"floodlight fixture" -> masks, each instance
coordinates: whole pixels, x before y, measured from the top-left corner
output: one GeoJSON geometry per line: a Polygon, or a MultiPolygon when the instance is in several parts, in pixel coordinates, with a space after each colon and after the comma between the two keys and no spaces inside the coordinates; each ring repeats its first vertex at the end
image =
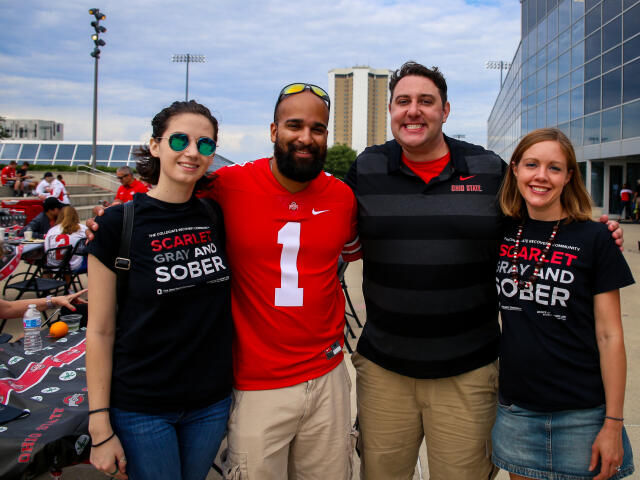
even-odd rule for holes
{"type": "Polygon", "coordinates": [[[507,70],[511,67],[511,62],[508,62],[500,60],[501,61],[487,61],[485,64],[485,68],[488,69],[499,69],[500,71],[500,86],[502,89],[503,81],[503,76],[502,72],[503,70],[507,70]]]}
{"type": "Polygon", "coordinates": [[[188,101],[189,73],[189,63],[206,63],[206,56],[201,54],[192,54],[188,53],[186,54],[172,54],[172,62],[177,63],[186,63],[186,80],[185,101],[188,101]]]}
{"type": "Polygon", "coordinates": [[[90,23],[95,32],[90,36],[94,43],[94,49],[90,54],[94,59],[94,85],[93,108],[93,124],[92,147],[92,156],[91,165],[94,169],[96,167],[97,135],[97,107],[98,85],[98,63],[101,51],[99,47],[105,46],[106,42],[99,37],[101,33],[105,33],[107,30],[105,27],[100,25],[100,21],[106,19],[106,16],[97,8],[89,8],[89,14],[94,16],[95,20],[90,23]]]}

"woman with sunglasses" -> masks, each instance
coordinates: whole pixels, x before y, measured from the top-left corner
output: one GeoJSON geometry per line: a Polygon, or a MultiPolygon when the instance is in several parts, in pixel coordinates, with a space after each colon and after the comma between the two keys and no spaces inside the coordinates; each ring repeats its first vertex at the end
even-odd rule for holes
{"type": "Polygon", "coordinates": [[[626,360],[620,306],[619,289],[634,282],[631,271],[605,225],[591,221],[591,200],[585,189],[572,145],[565,135],[557,129],[540,129],[527,134],[515,149],[500,192],[500,205],[509,219],[500,247],[496,278],[503,326],[500,351],[499,406],[493,433],[493,462],[510,473],[512,479],[616,479],[628,476],[634,471],[631,448],[622,422],[626,374],[626,360]]]}
{"type": "Polygon", "coordinates": [[[214,459],[226,428],[232,384],[230,290],[230,274],[225,253],[222,217],[217,204],[204,205],[193,193],[207,184],[205,174],[213,159],[219,125],[207,108],[193,101],[175,102],[154,117],[149,147],[141,147],[137,168],[143,179],[156,186],[146,194],[134,195],[129,263],[119,260],[119,266],[124,267],[124,282],[115,266],[123,236],[123,217],[126,204],[108,208],[99,220],[101,235],[89,244],[89,319],[87,331],[87,379],[89,395],[89,429],[92,439],[91,462],[98,469],[118,479],[165,479],[204,480],[214,459]]]}

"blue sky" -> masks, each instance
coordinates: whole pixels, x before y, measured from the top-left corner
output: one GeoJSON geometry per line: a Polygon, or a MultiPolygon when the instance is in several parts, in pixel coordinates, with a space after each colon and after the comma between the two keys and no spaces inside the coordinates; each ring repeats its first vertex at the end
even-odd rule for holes
{"type": "Polygon", "coordinates": [[[65,140],[91,140],[93,61],[89,8],[97,7],[108,16],[102,24],[108,29],[100,61],[98,141],[147,141],[152,115],[173,101],[184,98],[185,65],[171,62],[172,53],[206,54],[206,64],[191,64],[189,96],[208,106],[220,122],[219,153],[236,161],[246,161],[273,153],[268,129],[279,88],[294,81],[307,81],[326,87],[328,70],[359,65],[395,69],[408,59],[440,67],[448,80],[451,114],[444,130],[449,134],[465,134],[468,141],[486,144],[486,122],[498,91],[499,71],[484,69],[485,60],[511,60],[518,45],[520,29],[520,3],[516,0],[394,0],[327,0],[316,3],[275,0],[192,0],[185,2],[162,0],[103,0],[94,3],[72,0],[58,1],[32,0],[17,2],[0,0],[0,117],[53,119],[65,124],[65,140]]]}

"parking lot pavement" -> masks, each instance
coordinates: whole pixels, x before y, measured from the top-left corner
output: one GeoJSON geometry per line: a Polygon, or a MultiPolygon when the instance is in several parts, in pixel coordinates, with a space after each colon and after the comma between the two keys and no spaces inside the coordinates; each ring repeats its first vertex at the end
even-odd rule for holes
{"type": "MultiPolygon", "coordinates": [[[[621,291],[621,303],[628,365],[626,399],[624,416],[626,428],[634,450],[634,461],[637,471],[631,478],[640,478],[640,285],[637,283],[621,291]]],[[[625,240],[624,255],[636,279],[640,284],[640,224],[624,224],[625,240]]],[[[361,289],[362,277],[362,261],[352,263],[348,268],[345,277],[348,289],[357,314],[363,322],[366,315],[361,289]]],[[[78,466],[65,470],[63,480],[89,479],[98,480],[106,478],[88,466],[78,466]]],[[[413,480],[429,479],[425,444],[420,449],[421,472],[416,469],[413,480]]],[[[351,364],[350,355],[347,355],[347,364],[352,380],[352,414],[354,418],[356,413],[355,392],[355,372],[351,364]]],[[[358,479],[359,459],[354,454],[355,462],[353,480],[358,479]]],[[[218,480],[222,478],[212,471],[206,480],[218,480]]],[[[508,480],[508,474],[502,470],[496,480],[508,480]]],[[[41,475],[37,480],[47,480],[49,476],[41,475]]],[[[355,333],[359,335],[360,329],[354,326],[355,333]]],[[[351,339],[351,344],[355,346],[355,341],[351,339]]],[[[18,330],[12,324],[12,330],[18,330]]]]}

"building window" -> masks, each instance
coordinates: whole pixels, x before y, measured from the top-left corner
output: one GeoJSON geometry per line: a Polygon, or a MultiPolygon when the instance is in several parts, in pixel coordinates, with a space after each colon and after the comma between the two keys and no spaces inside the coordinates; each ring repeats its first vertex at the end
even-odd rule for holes
{"type": "Polygon", "coordinates": [[[640,101],[637,101],[623,106],[623,138],[627,138],[640,137],[640,101]]]}
{"type": "Polygon", "coordinates": [[[602,46],[604,52],[611,48],[617,45],[621,42],[622,36],[622,17],[618,17],[602,27],[602,46]]]}
{"type": "Polygon", "coordinates": [[[633,100],[640,97],[640,59],[628,64],[623,67],[624,76],[623,83],[624,88],[623,95],[623,101],[626,102],[633,100]]]}
{"type": "Polygon", "coordinates": [[[584,89],[584,93],[585,97],[584,102],[584,113],[589,114],[600,110],[601,106],[601,81],[600,77],[585,84],[584,89]]]}
{"type": "Polygon", "coordinates": [[[601,23],[601,9],[599,5],[598,7],[588,12],[585,18],[585,34],[590,34],[600,27],[601,23]]]}
{"type": "Polygon", "coordinates": [[[640,32],[640,4],[638,4],[627,11],[623,14],[624,34],[624,40],[630,38],[639,32],[640,32]]]}
{"type": "Polygon", "coordinates": [[[602,4],[603,23],[609,22],[608,21],[613,18],[621,12],[622,4],[622,0],[604,0],[602,4]]]}
{"type": "Polygon", "coordinates": [[[602,108],[605,109],[620,104],[622,87],[621,82],[621,69],[619,68],[602,76],[602,108]]]}
{"type": "Polygon", "coordinates": [[[600,113],[595,114],[591,115],[584,118],[584,144],[588,145],[600,143],[600,113]]]}
{"type": "Polygon", "coordinates": [[[621,111],[620,107],[616,107],[616,108],[602,112],[602,137],[601,139],[602,143],[612,141],[619,140],[621,136],[621,111]]]}
{"type": "Polygon", "coordinates": [[[601,30],[597,30],[597,31],[588,37],[585,42],[585,60],[587,61],[601,54],[601,30]]]}
{"type": "Polygon", "coordinates": [[[602,71],[606,72],[621,65],[622,47],[618,46],[612,50],[602,55],[602,71]]]}

